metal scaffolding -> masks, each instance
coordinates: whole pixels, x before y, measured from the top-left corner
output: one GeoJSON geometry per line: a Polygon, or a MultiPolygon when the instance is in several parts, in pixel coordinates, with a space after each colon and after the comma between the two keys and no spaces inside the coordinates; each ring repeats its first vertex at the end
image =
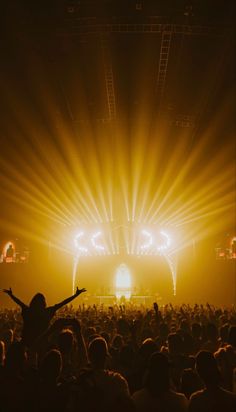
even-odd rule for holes
{"type": "Polygon", "coordinates": [[[108,35],[103,33],[101,33],[100,37],[101,41],[101,45],[102,51],[103,61],[105,76],[106,90],[108,109],[109,116],[109,120],[112,121],[116,119],[116,104],[115,100],[114,83],[113,71],[112,64],[108,42],[108,35]]]}
{"type": "Polygon", "coordinates": [[[185,24],[179,24],[157,23],[152,21],[145,23],[120,23],[116,22],[112,23],[99,23],[97,18],[78,18],[75,17],[66,19],[66,27],[59,29],[59,33],[73,35],[85,34],[108,33],[156,33],[171,32],[174,34],[195,35],[210,36],[208,35],[217,36],[222,36],[226,31],[229,31],[229,27],[220,25],[207,25],[185,24]]]}
{"type": "Polygon", "coordinates": [[[162,32],[161,43],[160,54],[158,70],[157,81],[157,86],[156,88],[159,105],[161,104],[163,96],[165,84],[167,71],[169,56],[170,47],[171,43],[172,31],[170,30],[168,31],[164,31],[162,32]]]}

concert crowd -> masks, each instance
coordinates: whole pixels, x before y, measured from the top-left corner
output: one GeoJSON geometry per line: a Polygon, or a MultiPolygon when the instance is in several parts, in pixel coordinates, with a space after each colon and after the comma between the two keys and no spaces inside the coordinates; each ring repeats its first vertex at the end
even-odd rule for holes
{"type": "Polygon", "coordinates": [[[165,305],[160,307],[155,301],[152,307],[125,302],[109,306],[80,304],[79,299],[73,307],[71,302],[86,290],[77,288],[74,295],[53,306],[47,306],[44,295],[37,293],[28,306],[14,295],[11,289],[3,290],[12,301],[12,309],[0,309],[0,412],[148,412],[236,412],[236,307],[222,308],[208,304],[191,306],[187,304],[179,306],[165,305]]]}

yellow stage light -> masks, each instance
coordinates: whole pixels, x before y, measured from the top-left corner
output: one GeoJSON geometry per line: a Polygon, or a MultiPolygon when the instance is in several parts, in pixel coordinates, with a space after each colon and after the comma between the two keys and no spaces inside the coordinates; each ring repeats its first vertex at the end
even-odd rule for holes
{"type": "Polygon", "coordinates": [[[132,287],[131,280],[131,276],[130,272],[128,268],[125,264],[121,264],[118,268],[116,272],[115,279],[115,295],[119,300],[121,297],[125,297],[126,299],[130,299],[131,295],[131,285],[132,287]]]}

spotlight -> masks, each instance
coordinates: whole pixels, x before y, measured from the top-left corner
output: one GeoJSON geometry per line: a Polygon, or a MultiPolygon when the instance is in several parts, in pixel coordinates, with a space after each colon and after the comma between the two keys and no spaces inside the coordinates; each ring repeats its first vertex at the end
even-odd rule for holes
{"type": "Polygon", "coordinates": [[[126,299],[130,299],[131,295],[131,277],[129,269],[125,264],[121,264],[118,268],[116,272],[115,285],[115,294],[117,298],[118,299],[120,299],[123,295],[126,299]]]}

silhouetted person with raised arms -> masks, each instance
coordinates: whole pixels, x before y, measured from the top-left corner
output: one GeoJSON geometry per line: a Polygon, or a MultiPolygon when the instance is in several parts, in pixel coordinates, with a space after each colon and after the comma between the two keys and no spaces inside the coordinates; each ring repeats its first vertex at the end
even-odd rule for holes
{"type": "Polygon", "coordinates": [[[22,337],[22,341],[26,346],[30,347],[36,343],[38,338],[48,329],[50,322],[58,309],[69,303],[82,293],[86,291],[86,289],[79,289],[77,288],[75,294],[71,296],[59,303],[52,306],[46,307],[46,300],[43,294],[37,293],[32,299],[29,306],[24,303],[19,299],[13,295],[12,289],[4,289],[3,291],[10,296],[15,303],[21,307],[22,311],[23,324],[22,337]]]}

